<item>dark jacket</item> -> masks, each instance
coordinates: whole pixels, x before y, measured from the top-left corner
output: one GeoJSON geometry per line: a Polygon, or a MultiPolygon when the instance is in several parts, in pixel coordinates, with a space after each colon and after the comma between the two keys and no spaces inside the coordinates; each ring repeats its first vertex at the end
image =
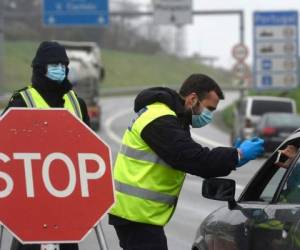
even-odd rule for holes
{"type": "Polygon", "coordinates": [[[211,149],[204,147],[197,143],[191,138],[190,129],[192,115],[190,111],[186,111],[184,107],[184,102],[176,92],[167,88],[152,88],[141,92],[135,99],[135,105],[134,109],[136,112],[142,108],[154,102],[162,102],[169,106],[177,115],[177,117],[169,115],[163,116],[153,121],[146,126],[141,133],[142,138],[147,144],[157,155],[174,168],[190,174],[196,175],[205,178],[222,176],[226,176],[234,169],[238,162],[238,154],[236,148],[226,147],[219,147],[211,149]]]}
{"type": "MultiPolygon", "coordinates": [[[[72,86],[66,78],[63,83],[59,85],[39,74],[34,74],[32,78],[32,85],[39,93],[50,107],[55,108],[60,108],[64,107],[64,101],[63,97],[68,91],[72,89],[72,86]]],[[[9,101],[8,104],[4,110],[3,113],[10,107],[27,107],[25,102],[20,93],[19,92],[27,88],[23,88],[15,92],[9,101]]],[[[83,99],[78,97],[78,101],[81,109],[83,120],[86,125],[90,126],[90,120],[88,114],[87,107],[83,99]]]]}
{"type": "MultiPolygon", "coordinates": [[[[178,93],[173,90],[166,88],[159,87],[144,90],[135,99],[134,111],[137,112],[145,106],[155,102],[161,102],[167,105],[176,113],[177,117],[170,115],[166,115],[158,118],[149,123],[141,132],[141,137],[154,152],[167,163],[174,168],[193,175],[199,176],[203,178],[215,177],[228,175],[236,166],[238,162],[238,154],[236,148],[226,147],[219,147],[211,149],[204,147],[197,143],[191,138],[190,129],[192,116],[191,111],[186,111],[184,107],[184,100],[180,97],[178,93]]],[[[110,215],[110,224],[121,224],[126,220],[110,215]]]]}

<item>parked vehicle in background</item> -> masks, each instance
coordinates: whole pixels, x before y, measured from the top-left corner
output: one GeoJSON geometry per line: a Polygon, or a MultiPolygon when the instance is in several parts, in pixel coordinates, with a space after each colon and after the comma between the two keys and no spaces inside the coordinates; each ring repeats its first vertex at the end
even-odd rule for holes
{"type": "Polygon", "coordinates": [[[263,115],[261,119],[256,126],[254,134],[260,137],[265,141],[264,145],[266,153],[270,153],[274,151],[287,136],[299,128],[300,128],[300,116],[296,114],[290,113],[278,113],[270,112],[272,113],[267,113],[263,115]]]}
{"type": "Polygon", "coordinates": [[[105,72],[101,55],[101,51],[97,43],[91,42],[83,42],[61,41],[57,41],[61,44],[66,48],[67,54],[70,60],[69,69],[69,79],[73,85],[75,90],[78,95],[85,100],[90,118],[91,124],[91,128],[96,131],[100,129],[101,125],[101,108],[99,102],[99,98],[100,94],[99,92],[100,84],[103,80],[105,76],[105,72]]]}
{"type": "Polygon", "coordinates": [[[203,196],[209,199],[227,201],[227,205],[220,208],[208,215],[201,224],[197,232],[195,240],[192,246],[192,250],[243,250],[247,249],[252,250],[300,250],[300,153],[299,149],[300,145],[300,130],[299,129],[287,138],[271,156],[264,162],[262,166],[248,184],[237,201],[235,199],[235,181],[230,179],[214,178],[208,179],[203,182],[202,189],[203,196]],[[294,153],[288,156],[282,154],[289,149],[294,148],[294,153]]]}
{"type": "Polygon", "coordinates": [[[241,100],[239,100],[234,108],[234,117],[233,128],[231,134],[231,140],[232,146],[236,138],[246,139],[252,136],[255,128],[257,124],[261,118],[263,114],[270,112],[296,113],[296,104],[294,100],[290,98],[279,97],[267,96],[247,96],[241,100]]]}

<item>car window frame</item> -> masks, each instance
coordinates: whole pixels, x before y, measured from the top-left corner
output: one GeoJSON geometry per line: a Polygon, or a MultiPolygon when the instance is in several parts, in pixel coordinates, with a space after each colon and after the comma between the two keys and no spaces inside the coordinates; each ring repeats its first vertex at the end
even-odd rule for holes
{"type": "MultiPolygon", "coordinates": [[[[286,184],[294,170],[297,166],[297,164],[300,158],[300,151],[299,149],[297,155],[291,163],[284,176],[283,177],[281,182],[276,191],[272,200],[271,204],[291,204],[295,204],[293,203],[286,203],[280,202],[280,195],[284,188],[286,184]]],[[[299,203],[296,204],[298,204],[300,205],[299,203]]]]}
{"type": "Polygon", "coordinates": [[[277,156],[277,151],[287,145],[292,141],[296,140],[300,142],[300,133],[295,133],[296,137],[291,136],[281,144],[265,162],[255,175],[254,175],[245,188],[238,199],[238,203],[257,203],[272,204],[276,203],[279,199],[280,193],[288,179],[288,178],[295,167],[296,163],[299,159],[300,155],[300,149],[299,151],[294,159],[290,164],[290,167],[286,171],[282,177],[278,185],[271,201],[261,201],[258,199],[262,193],[265,188],[268,184],[277,171],[273,164],[274,164],[275,160],[277,156]]]}

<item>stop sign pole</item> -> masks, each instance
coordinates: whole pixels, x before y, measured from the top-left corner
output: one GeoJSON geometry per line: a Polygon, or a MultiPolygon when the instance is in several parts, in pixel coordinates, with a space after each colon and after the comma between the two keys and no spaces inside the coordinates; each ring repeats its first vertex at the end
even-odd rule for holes
{"type": "Polygon", "coordinates": [[[47,249],[55,247],[61,243],[76,243],[81,241],[91,230],[95,228],[99,244],[102,249],[107,249],[103,233],[99,223],[103,217],[114,203],[114,189],[111,170],[111,157],[110,148],[91,130],[87,126],[68,111],[63,109],[50,109],[46,110],[34,109],[10,109],[1,117],[0,124],[0,221],[16,238],[24,244],[40,244],[47,249]]]}
{"type": "MultiPolygon", "coordinates": [[[[101,223],[99,223],[99,224],[95,226],[95,231],[97,239],[100,249],[101,250],[108,250],[108,248],[106,240],[104,235],[103,230],[101,226],[101,223]]],[[[41,246],[41,250],[60,250],[60,248],[59,244],[42,244],[41,246]]],[[[3,231],[3,226],[1,226],[1,230],[0,249],[2,249],[1,246],[3,231]]]]}

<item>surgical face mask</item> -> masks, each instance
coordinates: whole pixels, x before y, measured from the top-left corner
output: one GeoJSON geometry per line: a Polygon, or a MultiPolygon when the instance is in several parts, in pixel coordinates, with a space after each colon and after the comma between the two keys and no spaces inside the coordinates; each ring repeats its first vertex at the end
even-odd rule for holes
{"type": "Polygon", "coordinates": [[[54,81],[56,81],[60,83],[63,81],[66,76],[66,69],[65,65],[59,64],[51,64],[47,66],[47,72],[46,76],[50,79],[54,81]]]}
{"type": "Polygon", "coordinates": [[[202,114],[194,115],[193,113],[192,118],[192,127],[195,128],[199,128],[203,127],[211,122],[213,118],[213,113],[209,110],[206,108],[205,107],[201,113],[202,114]]]}

